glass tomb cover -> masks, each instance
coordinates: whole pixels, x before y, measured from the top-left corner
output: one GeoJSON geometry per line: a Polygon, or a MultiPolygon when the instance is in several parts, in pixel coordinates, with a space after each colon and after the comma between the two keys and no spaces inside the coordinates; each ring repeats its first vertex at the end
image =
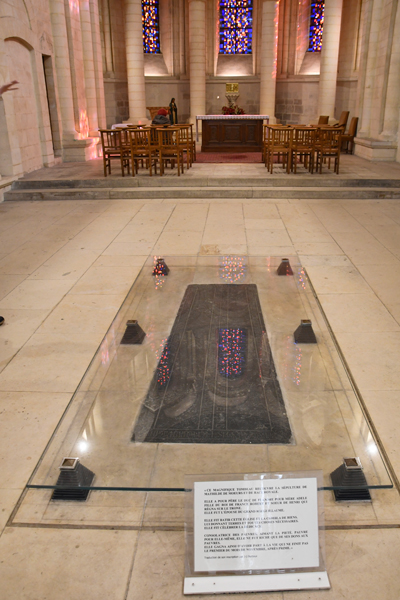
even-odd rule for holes
{"type": "MultiPolygon", "coordinates": [[[[81,464],[94,475],[82,485],[93,492],[133,491],[138,499],[148,492],[184,492],[184,475],[215,473],[256,473],[323,470],[323,489],[332,490],[342,484],[332,484],[331,473],[339,468],[345,457],[356,457],[361,461],[368,488],[392,488],[392,482],[363,410],[362,403],[352,382],[303,268],[294,258],[290,258],[294,276],[277,276],[278,258],[206,257],[163,257],[170,270],[169,275],[153,275],[153,258],[146,262],[104,338],[27,485],[28,493],[19,510],[18,518],[33,523],[47,515],[51,522],[59,522],[69,503],[50,500],[54,491],[60,484],[60,466],[65,457],[79,458],[81,464]],[[311,320],[318,343],[295,343],[293,334],[303,319],[311,320]],[[120,344],[130,320],[136,320],[146,335],[141,344],[120,344]]],[[[151,494],[152,502],[157,503],[157,494],[151,494]]]]}

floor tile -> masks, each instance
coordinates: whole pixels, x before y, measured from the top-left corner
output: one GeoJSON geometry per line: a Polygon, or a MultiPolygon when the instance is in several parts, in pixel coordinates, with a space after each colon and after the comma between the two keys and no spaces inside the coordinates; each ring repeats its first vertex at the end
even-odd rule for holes
{"type": "Polygon", "coordinates": [[[274,230],[285,229],[285,225],[281,219],[267,219],[265,218],[253,219],[245,218],[245,225],[246,229],[251,230],[274,230]]]}
{"type": "Polygon", "coordinates": [[[320,299],[322,306],[329,321],[335,332],[378,332],[389,331],[387,332],[399,331],[399,325],[380,301],[372,292],[368,294],[321,294],[320,299]]]}
{"type": "Polygon", "coordinates": [[[8,363],[17,353],[29,339],[38,329],[50,312],[50,309],[38,309],[32,310],[16,309],[3,309],[1,314],[5,320],[0,333],[0,370],[3,370],[8,363]]]}
{"type": "Polygon", "coordinates": [[[307,242],[302,242],[296,241],[294,244],[297,252],[302,255],[343,255],[344,253],[342,249],[336,244],[332,242],[326,243],[321,243],[317,242],[313,243],[307,242]]]}
{"type": "Polygon", "coordinates": [[[137,536],[135,531],[70,530],[46,529],[9,528],[0,539],[0,575],[1,585],[7,592],[7,597],[23,600],[43,600],[48,597],[57,600],[63,600],[83,595],[89,600],[97,600],[102,597],[124,600],[137,536]]]}
{"type": "Polygon", "coordinates": [[[396,256],[391,252],[380,242],[373,236],[367,232],[355,232],[353,233],[335,233],[333,236],[337,243],[357,267],[360,265],[375,265],[398,264],[396,256]]]}
{"type": "Polygon", "coordinates": [[[357,293],[368,293],[370,289],[368,285],[354,266],[344,266],[340,267],[332,266],[308,266],[307,272],[315,289],[317,294],[334,293],[352,294],[357,293]]]}
{"type": "Polygon", "coordinates": [[[82,340],[82,335],[77,335],[77,339],[73,342],[69,341],[63,341],[62,337],[56,335],[35,333],[0,375],[0,389],[7,391],[74,392],[88,365],[97,347],[97,342],[82,340]]]}
{"type": "Polygon", "coordinates": [[[378,597],[387,600],[396,600],[400,594],[400,579],[396,566],[398,554],[400,550],[400,533],[398,529],[392,530],[380,530],[332,531],[326,532],[327,568],[332,588],[325,591],[284,592],[284,600],[309,600],[313,599],[322,600],[340,599],[347,600],[373,600],[378,597]]]}
{"type": "Polygon", "coordinates": [[[190,255],[197,254],[199,251],[202,235],[202,231],[167,231],[162,233],[154,246],[152,250],[154,254],[159,255],[167,254],[176,255],[190,255]]]}
{"type": "Polygon", "coordinates": [[[0,392],[0,412],[2,425],[0,443],[0,488],[15,488],[22,490],[31,474],[70,399],[69,394],[59,394],[32,393],[0,392]]]}
{"type": "Polygon", "coordinates": [[[69,280],[48,280],[45,284],[40,280],[26,280],[21,283],[0,302],[0,309],[25,309],[30,310],[51,308],[60,301],[71,288],[74,283],[69,280]]]}
{"type": "Polygon", "coordinates": [[[3,298],[13,291],[25,278],[25,275],[0,275],[0,303],[3,298]]]}
{"type": "Polygon", "coordinates": [[[338,341],[354,377],[363,393],[368,390],[400,390],[400,365],[398,359],[400,355],[400,332],[360,333],[356,336],[352,333],[337,333],[338,341]]]}
{"type": "Polygon", "coordinates": [[[68,294],[57,306],[39,329],[40,335],[58,335],[61,339],[76,342],[82,335],[83,330],[86,341],[91,340],[100,343],[103,337],[103,332],[108,328],[115,316],[121,304],[121,295],[111,294],[84,294],[79,292],[68,294]]]}
{"type": "Polygon", "coordinates": [[[261,231],[257,230],[250,230],[248,229],[246,233],[247,237],[247,243],[251,246],[287,246],[285,247],[291,246],[292,242],[291,238],[285,230],[277,229],[274,230],[270,229],[261,231]]]}
{"type": "Polygon", "coordinates": [[[80,294],[97,295],[99,294],[124,296],[129,290],[140,270],[140,266],[114,266],[110,267],[102,266],[93,266],[84,274],[71,290],[71,294],[80,294]]]}
{"type": "MultiPolygon", "coordinates": [[[[184,572],[184,537],[183,532],[171,532],[155,531],[153,532],[143,532],[139,533],[138,547],[135,557],[134,567],[128,593],[127,600],[141,600],[145,598],[159,598],[165,600],[177,600],[185,598],[182,591],[184,572]]],[[[282,600],[284,595],[280,592],[256,595],[259,600],[282,600]]],[[[235,599],[244,600],[248,598],[249,594],[235,594],[235,599]]],[[[212,598],[222,600],[226,595],[213,594],[212,598]]],[[[198,598],[200,596],[192,596],[198,598]]]]}
{"type": "Polygon", "coordinates": [[[57,252],[30,275],[28,279],[39,280],[45,280],[56,279],[77,281],[93,263],[97,258],[98,254],[90,249],[71,247],[67,244],[57,252]]]}
{"type": "Polygon", "coordinates": [[[5,526],[22,492],[22,487],[21,489],[15,488],[0,488],[0,536],[5,526]]]}

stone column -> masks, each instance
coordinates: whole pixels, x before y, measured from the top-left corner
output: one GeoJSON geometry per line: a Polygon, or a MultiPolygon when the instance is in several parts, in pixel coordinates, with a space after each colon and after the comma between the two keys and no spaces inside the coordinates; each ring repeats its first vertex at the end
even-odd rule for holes
{"type": "Polygon", "coordinates": [[[376,45],[380,20],[380,6],[378,14],[373,14],[377,4],[380,4],[380,0],[376,2],[373,0],[366,0],[362,6],[360,28],[361,33],[359,51],[360,55],[358,73],[357,95],[356,100],[356,113],[359,117],[357,137],[367,137],[369,134],[369,116],[371,108],[372,90],[373,87],[376,45]],[[376,33],[371,29],[374,25],[377,29],[376,33]],[[375,42],[371,40],[371,46],[370,41],[371,36],[375,38],[375,42]]]}
{"type": "Polygon", "coordinates": [[[125,25],[127,67],[128,85],[129,113],[129,117],[128,121],[137,124],[149,122],[146,115],[145,79],[144,74],[144,59],[143,44],[142,21],[142,11],[141,0],[125,0],[125,16],[126,20],[125,25]]]}
{"type": "Polygon", "coordinates": [[[397,141],[399,94],[399,32],[400,21],[394,5],[390,6],[382,0],[367,0],[363,9],[363,34],[361,50],[361,61],[358,88],[357,108],[360,119],[355,145],[355,154],[369,160],[379,160],[390,161],[396,159],[397,141]]]}
{"type": "Polygon", "coordinates": [[[190,77],[190,122],[195,124],[196,115],[202,115],[206,113],[206,37],[205,33],[206,11],[205,0],[189,0],[189,55],[190,77]]]}
{"type": "Polygon", "coordinates": [[[71,72],[65,10],[64,0],[50,0],[50,9],[52,29],[54,45],[55,63],[55,70],[57,74],[57,85],[63,134],[64,138],[74,139],[76,135],[72,86],[71,72]]]}
{"type": "Polygon", "coordinates": [[[97,108],[98,124],[99,128],[106,128],[106,118],[105,97],[104,84],[103,67],[101,41],[100,30],[99,7],[98,0],[90,0],[91,25],[93,46],[94,68],[95,83],[96,87],[97,108]]]}
{"type": "Polygon", "coordinates": [[[318,106],[318,115],[329,115],[330,118],[334,118],[336,93],[338,62],[342,12],[342,8],[343,0],[325,0],[323,35],[321,55],[319,87],[318,106]]]}
{"type": "Polygon", "coordinates": [[[381,106],[382,122],[380,125],[382,129],[379,133],[381,139],[400,142],[397,137],[399,125],[400,87],[400,8],[397,8],[389,27],[389,41],[386,58],[390,57],[390,62],[387,74],[387,82],[384,80],[383,88],[386,87],[386,93],[382,94],[382,89],[380,91],[381,102],[385,104],[381,106]]]}
{"type": "Polygon", "coordinates": [[[86,103],[89,126],[89,136],[98,136],[98,130],[97,95],[94,67],[94,62],[93,45],[90,10],[88,0],[80,0],[80,16],[82,37],[83,57],[85,80],[86,103]]]}
{"type": "Polygon", "coordinates": [[[114,71],[114,64],[112,46],[112,40],[110,18],[110,11],[109,0],[101,0],[102,4],[103,31],[104,35],[104,40],[105,66],[106,76],[109,77],[114,71]]]}
{"type": "Polygon", "coordinates": [[[276,123],[275,114],[276,77],[277,71],[277,52],[278,32],[279,10],[279,0],[264,0],[262,4],[262,29],[261,52],[260,79],[260,114],[270,115],[269,123],[276,123]]]}

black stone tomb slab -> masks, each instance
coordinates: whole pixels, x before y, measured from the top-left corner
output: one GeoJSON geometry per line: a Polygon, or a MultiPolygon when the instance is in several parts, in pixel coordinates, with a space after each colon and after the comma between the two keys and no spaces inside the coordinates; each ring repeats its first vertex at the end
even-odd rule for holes
{"type": "Polygon", "coordinates": [[[240,444],[291,443],[291,432],[262,314],[256,285],[188,285],[170,335],[165,346],[134,429],[132,440],[159,443],[209,443],[240,444]]]}

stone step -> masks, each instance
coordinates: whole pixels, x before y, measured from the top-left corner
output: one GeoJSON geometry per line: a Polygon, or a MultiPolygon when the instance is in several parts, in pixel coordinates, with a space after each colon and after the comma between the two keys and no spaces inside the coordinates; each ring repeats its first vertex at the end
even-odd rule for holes
{"type": "Polygon", "coordinates": [[[4,201],[85,200],[131,199],[136,200],[161,199],[205,199],[286,199],[400,199],[400,188],[364,187],[355,188],[330,187],[305,187],[301,188],[271,187],[222,187],[205,187],[167,187],[160,189],[160,187],[116,188],[58,188],[14,189],[4,194],[4,201]]]}
{"type": "Polygon", "coordinates": [[[333,177],[329,178],[306,174],[302,176],[292,175],[287,177],[267,178],[219,178],[207,177],[201,178],[183,177],[140,177],[142,176],[119,178],[83,179],[67,179],[63,180],[45,179],[38,180],[28,179],[22,179],[13,183],[12,190],[54,189],[75,188],[95,189],[120,188],[128,189],[143,188],[214,188],[220,187],[259,188],[321,188],[400,188],[400,179],[381,179],[343,178],[333,177]]]}

